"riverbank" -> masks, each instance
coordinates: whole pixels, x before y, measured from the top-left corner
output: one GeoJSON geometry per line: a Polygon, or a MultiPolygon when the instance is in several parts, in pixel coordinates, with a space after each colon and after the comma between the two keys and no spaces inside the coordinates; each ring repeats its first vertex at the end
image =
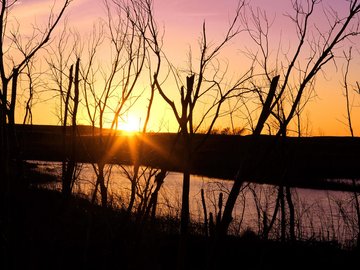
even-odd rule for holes
{"type": "MultiPolygon", "coordinates": [[[[1,269],[176,269],[178,258],[179,236],[178,232],[179,224],[177,220],[170,218],[157,219],[154,223],[141,224],[136,221],[135,217],[129,216],[121,210],[107,209],[91,204],[87,200],[75,197],[65,201],[59,192],[33,188],[27,190],[22,207],[21,216],[16,220],[21,220],[23,224],[15,224],[9,223],[11,230],[2,230],[1,253],[1,269]],[[12,231],[18,235],[16,243],[8,243],[7,232],[12,231]]],[[[262,240],[251,231],[247,231],[240,236],[228,237],[215,245],[214,239],[200,235],[198,226],[193,223],[191,233],[188,237],[186,243],[186,269],[233,269],[237,267],[243,269],[351,269],[359,265],[359,253],[355,250],[344,250],[334,242],[322,242],[310,241],[294,243],[262,240]]]]}

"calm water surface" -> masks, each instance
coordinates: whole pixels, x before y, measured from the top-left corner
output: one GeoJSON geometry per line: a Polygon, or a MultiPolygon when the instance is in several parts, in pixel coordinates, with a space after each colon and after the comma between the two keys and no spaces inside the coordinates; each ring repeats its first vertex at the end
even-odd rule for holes
{"type": "MultiPolygon", "coordinates": [[[[308,239],[337,240],[345,246],[352,246],[355,242],[357,231],[357,222],[354,204],[354,194],[346,192],[312,190],[293,188],[292,192],[295,209],[297,238],[308,239]]],[[[244,186],[243,190],[239,196],[233,214],[234,219],[230,228],[232,233],[238,234],[248,229],[257,232],[261,230],[263,213],[267,212],[270,219],[275,205],[277,193],[275,187],[268,185],[250,184],[244,186]]],[[[224,196],[224,204],[233,182],[192,175],[190,190],[190,207],[191,217],[194,222],[203,222],[203,208],[201,200],[201,189],[204,189],[207,208],[207,212],[218,213],[218,200],[220,191],[224,196]]],[[[169,215],[179,217],[181,207],[182,173],[169,172],[160,191],[158,205],[158,215],[169,215]]],[[[130,183],[124,172],[124,168],[131,173],[131,167],[120,168],[119,166],[108,166],[106,170],[106,179],[108,186],[110,203],[115,206],[126,207],[129,201],[130,183]]],[[[92,164],[82,164],[80,169],[78,178],[73,189],[74,193],[90,198],[95,188],[96,178],[92,164]]],[[[61,189],[60,177],[61,173],[61,163],[55,162],[33,162],[38,165],[38,169],[58,176],[59,181],[55,183],[47,183],[46,187],[52,189],[61,189]]],[[[279,222],[276,222],[272,237],[277,238],[279,222]]]]}

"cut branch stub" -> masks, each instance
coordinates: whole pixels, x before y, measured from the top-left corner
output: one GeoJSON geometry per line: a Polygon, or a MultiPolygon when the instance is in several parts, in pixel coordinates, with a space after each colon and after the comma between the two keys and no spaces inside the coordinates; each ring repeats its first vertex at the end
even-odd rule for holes
{"type": "Polygon", "coordinates": [[[270,110],[273,101],[280,76],[278,75],[273,78],[271,82],[269,92],[266,99],[264,104],[256,127],[254,131],[254,135],[259,135],[261,132],[266,121],[271,113],[271,108],[270,110]]]}

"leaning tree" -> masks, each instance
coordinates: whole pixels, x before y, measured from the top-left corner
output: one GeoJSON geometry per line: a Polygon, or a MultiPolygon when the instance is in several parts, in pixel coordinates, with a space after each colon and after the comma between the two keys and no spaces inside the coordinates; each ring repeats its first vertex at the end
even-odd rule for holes
{"type": "MultiPolygon", "coordinates": [[[[313,94],[316,79],[329,63],[335,63],[340,47],[345,45],[347,41],[360,34],[359,22],[360,4],[357,0],[347,1],[348,8],[345,15],[341,15],[331,8],[326,8],[321,0],[296,1],[292,2],[293,12],[286,15],[295,28],[297,36],[297,42],[289,51],[281,47],[272,52],[269,30],[271,23],[268,19],[265,12],[260,10],[248,10],[243,16],[243,20],[247,27],[249,35],[257,49],[247,51],[246,54],[257,63],[257,68],[262,69],[263,78],[254,82],[258,89],[255,93],[258,97],[257,104],[262,104],[249,119],[257,119],[252,126],[252,134],[254,138],[265,132],[264,127],[268,126],[270,131],[278,137],[286,137],[289,132],[289,128],[295,117],[299,122],[299,116],[313,94]],[[316,19],[320,11],[325,18],[327,23],[325,29],[317,26],[316,19]]],[[[244,180],[242,176],[242,164],[239,164],[239,171],[227,200],[218,233],[219,236],[224,236],[227,232],[232,219],[232,211],[244,180]]],[[[293,209],[289,187],[285,189],[290,215],[290,233],[294,238],[293,209]]],[[[282,217],[285,213],[284,189],[280,186],[277,207],[281,206],[282,217]]],[[[284,238],[284,216],[282,227],[284,238]]],[[[248,150],[253,151],[254,147],[248,150]]]]}

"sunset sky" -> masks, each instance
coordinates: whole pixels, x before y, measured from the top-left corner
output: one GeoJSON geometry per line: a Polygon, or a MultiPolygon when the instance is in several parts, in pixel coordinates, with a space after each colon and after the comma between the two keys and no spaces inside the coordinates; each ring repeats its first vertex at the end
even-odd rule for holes
{"type": "MultiPolygon", "coordinates": [[[[186,67],[189,48],[196,52],[203,21],[206,21],[209,38],[215,43],[221,40],[232,17],[238,2],[237,0],[155,0],[155,18],[160,28],[164,30],[164,51],[177,67],[186,67]]],[[[336,67],[332,64],[325,70],[325,74],[319,74],[316,83],[317,98],[312,101],[302,116],[308,120],[310,135],[349,135],[348,129],[345,124],[345,101],[342,88],[342,76],[343,62],[339,61],[336,67]]],[[[276,45],[280,37],[282,41],[290,47],[296,43],[296,34],[293,27],[284,15],[286,13],[292,13],[290,0],[250,0],[249,3],[254,7],[260,7],[266,11],[270,18],[274,20],[271,30],[271,37],[276,45]]],[[[102,1],[86,0],[74,0],[67,11],[68,24],[78,29],[81,33],[90,32],[94,23],[105,16],[105,12],[102,1]]],[[[53,1],[49,0],[21,0],[15,8],[13,14],[24,28],[35,23],[41,25],[41,21],[46,20],[53,1]]],[[[233,40],[230,45],[225,48],[221,57],[229,62],[230,72],[230,77],[237,73],[236,66],[242,65],[243,59],[240,51],[244,49],[244,43],[250,42],[244,35],[240,35],[237,39],[233,40]]],[[[34,124],[56,124],[57,120],[54,114],[55,109],[48,103],[37,104],[34,108],[34,124]]],[[[356,45],[360,38],[354,38],[354,47],[350,78],[352,83],[359,79],[360,63],[359,50],[356,45]]],[[[353,117],[355,133],[360,135],[360,121],[359,98],[354,95],[353,102],[353,117]]],[[[344,0],[325,0],[326,4],[331,5],[341,16],[346,10],[348,2],[344,0]]],[[[171,110],[162,105],[159,110],[152,115],[153,126],[164,113],[171,115],[171,110]]],[[[314,23],[318,25],[327,25],[320,12],[314,23]]],[[[228,120],[219,118],[218,127],[228,127],[228,120]]],[[[58,5],[63,1],[57,0],[58,5]]],[[[135,120],[139,116],[134,116],[135,120]]]]}

